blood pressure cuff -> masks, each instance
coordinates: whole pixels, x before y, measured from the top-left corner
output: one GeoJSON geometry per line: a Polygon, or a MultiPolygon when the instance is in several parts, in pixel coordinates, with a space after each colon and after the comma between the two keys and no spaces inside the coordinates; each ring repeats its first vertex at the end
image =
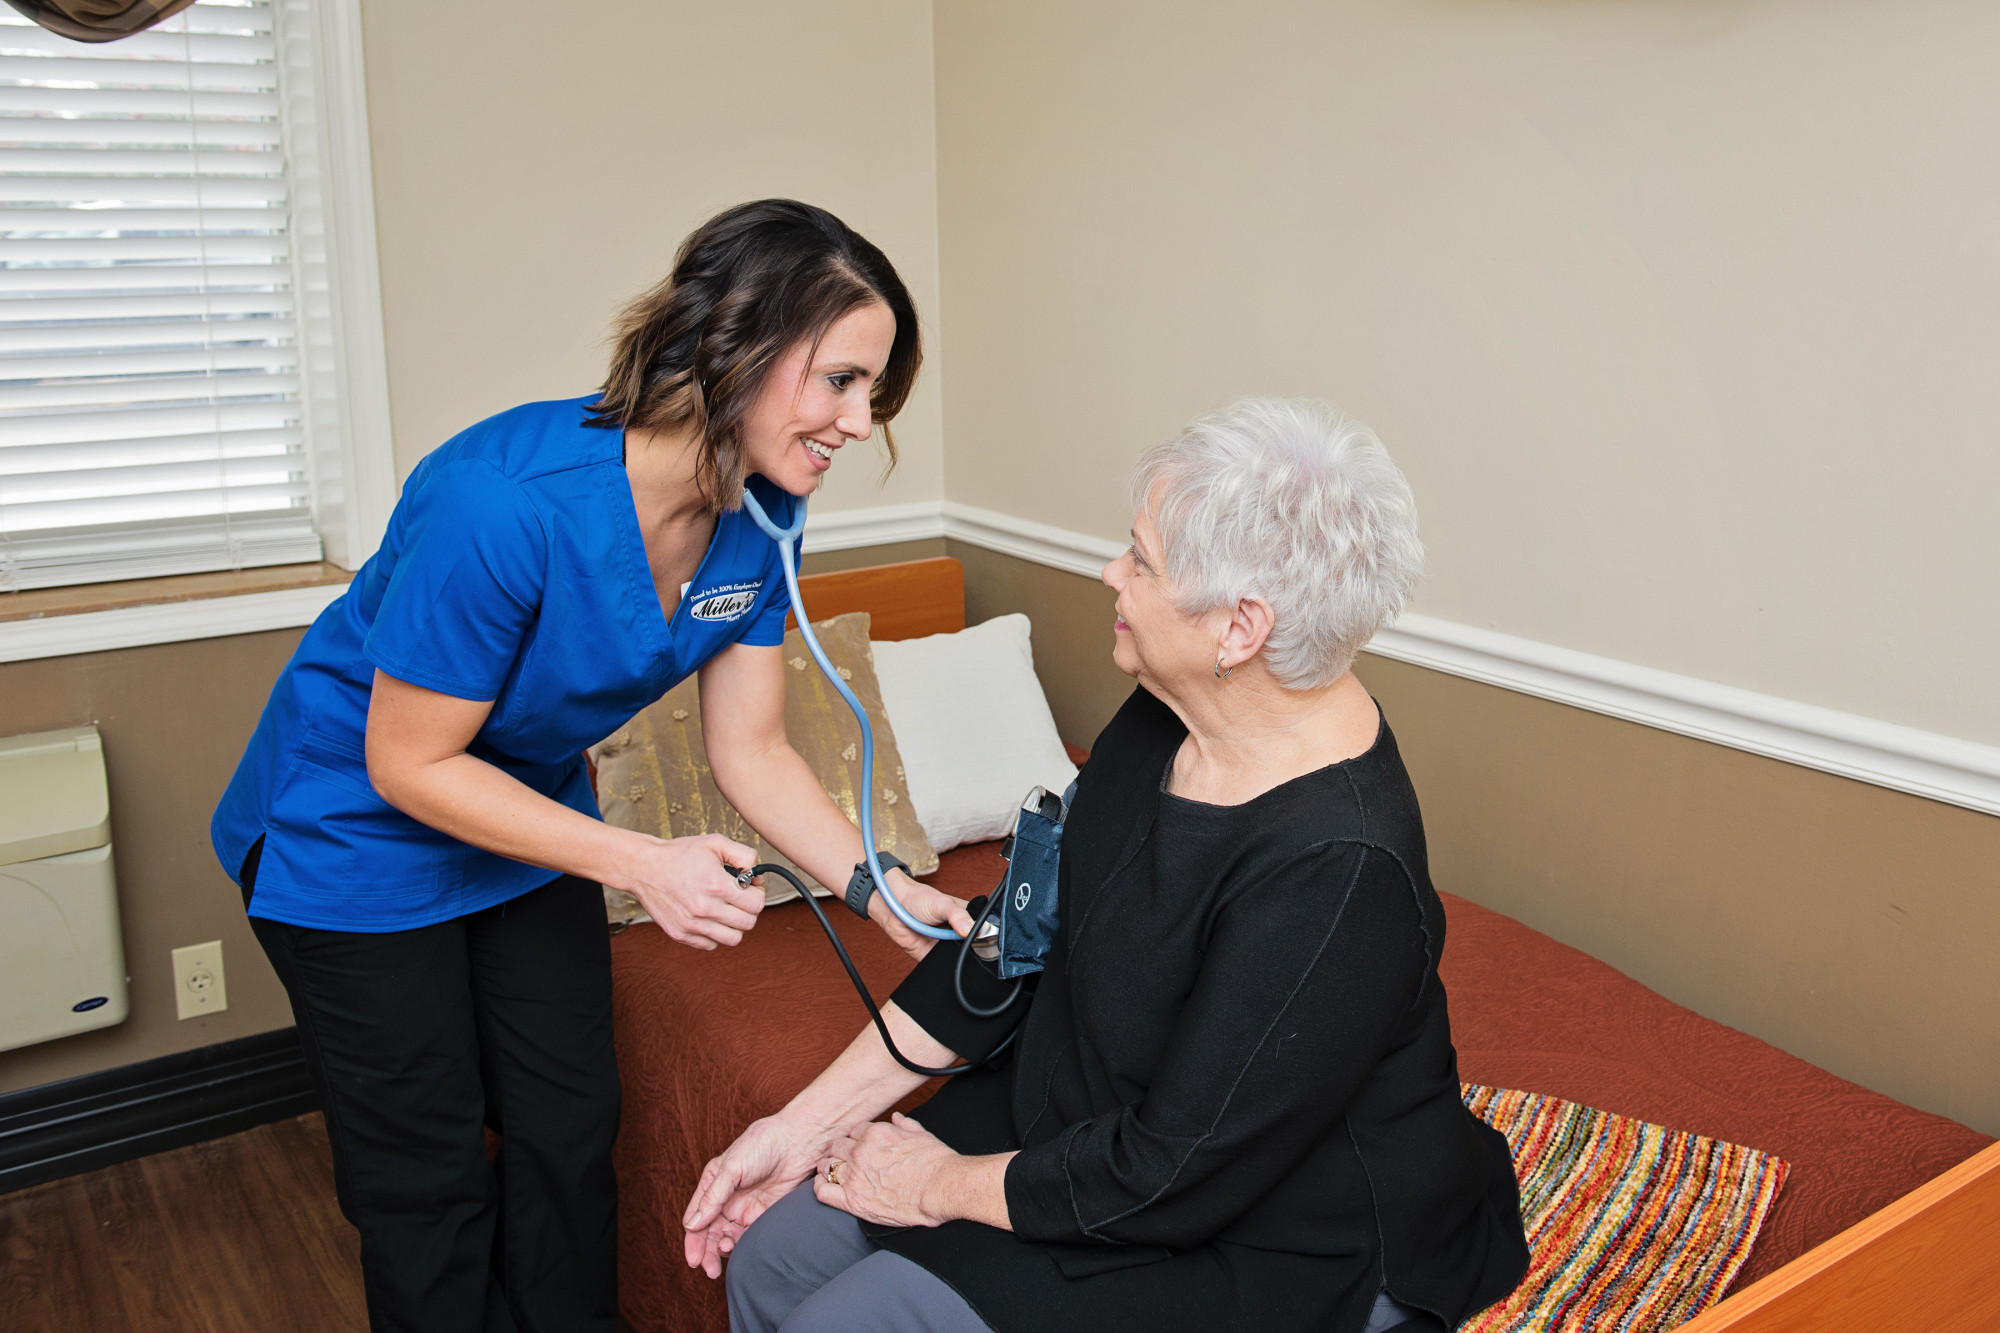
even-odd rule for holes
{"type": "Polygon", "coordinates": [[[1017,815],[1015,829],[1002,847],[1009,864],[1000,907],[998,974],[1005,981],[1041,972],[1058,928],[1058,881],[1061,843],[1067,809],[1075,794],[1075,782],[1060,800],[1038,786],[1017,815]]]}
{"type": "MultiPolygon", "coordinates": [[[[1026,978],[1017,997],[1002,1012],[988,1019],[969,1014],[959,1001],[953,979],[961,947],[955,941],[939,941],[895,990],[890,998],[928,1034],[964,1059],[976,1063],[987,1059],[1025,1017],[1038,979],[1035,975],[1026,978]]],[[[963,968],[964,997],[976,1007],[989,1008],[1003,1003],[1015,983],[1001,980],[992,965],[968,953],[963,968]]],[[[980,898],[970,904],[971,915],[977,920],[986,900],[980,898]]]]}

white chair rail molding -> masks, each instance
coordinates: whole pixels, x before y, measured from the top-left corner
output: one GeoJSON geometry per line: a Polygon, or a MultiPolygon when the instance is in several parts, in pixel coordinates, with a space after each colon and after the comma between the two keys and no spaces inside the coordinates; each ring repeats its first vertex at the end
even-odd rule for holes
{"type": "MultiPolygon", "coordinates": [[[[1406,614],[1369,644],[1371,653],[1691,737],[1986,813],[2000,814],[2000,748],[1607,658],[1424,615],[1406,614]]],[[[1090,578],[1124,549],[1121,543],[954,501],[815,513],[807,526],[808,549],[820,552],[943,536],[1090,578]]]]}
{"type": "MultiPolygon", "coordinates": [[[[1369,644],[1371,653],[1695,738],[1986,813],[2000,814],[2000,747],[1989,746],[1417,614],[1406,614],[1369,644]]],[[[325,586],[0,623],[0,662],[301,626],[342,593],[340,586],[325,586]]],[[[906,541],[947,538],[1090,578],[1124,549],[1120,543],[957,502],[940,501],[812,513],[805,536],[810,551],[846,550],[906,541]]]]}

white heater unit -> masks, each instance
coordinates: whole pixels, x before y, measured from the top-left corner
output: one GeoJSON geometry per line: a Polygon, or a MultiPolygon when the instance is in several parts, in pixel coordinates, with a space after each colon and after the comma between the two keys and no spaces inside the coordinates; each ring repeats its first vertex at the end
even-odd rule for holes
{"type": "Polygon", "coordinates": [[[123,1022],[128,1012],[126,977],[118,920],[102,742],[94,726],[0,739],[0,1051],[123,1022]]]}

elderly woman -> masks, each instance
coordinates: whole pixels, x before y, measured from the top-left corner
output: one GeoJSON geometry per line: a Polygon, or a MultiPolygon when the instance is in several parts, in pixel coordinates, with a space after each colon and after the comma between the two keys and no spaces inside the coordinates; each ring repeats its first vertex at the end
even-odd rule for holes
{"type": "MultiPolygon", "coordinates": [[[[753,1124],[705,1173],[686,1214],[688,1260],[716,1276],[726,1255],[733,1330],[1203,1330],[1442,1331],[1507,1294],[1528,1261],[1507,1144],[1463,1107],[1438,964],[1446,919],[1429,879],[1418,803],[1386,721],[1350,668],[1359,649],[1402,605],[1423,557],[1408,486],[1368,429],[1320,404],[1249,399],[1200,420],[1139,463],[1131,546],[1102,576],[1117,591],[1114,660],[1139,686],[1099,738],[1068,816],[1059,883],[1060,930],[1036,989],[993,1018],[975,1018],[953,993],[954,947],[932,951],[896,992],[886,1016],[899,1048],[923,1065],[973,1064],[912,1116],[875,1120],[918,1086],[869,1028],[779,1114],[753,1124]]],[[[1007,991],[968,966],[969,1002],[991,1008],[1007,991]]]]}

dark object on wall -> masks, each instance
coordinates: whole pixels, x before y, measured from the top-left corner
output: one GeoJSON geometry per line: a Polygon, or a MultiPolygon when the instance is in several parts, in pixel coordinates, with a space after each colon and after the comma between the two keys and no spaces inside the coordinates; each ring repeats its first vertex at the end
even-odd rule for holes
{"type": "Polygon", "coordinates": [[[190,6],[196,0],[7,0],[12,7],[49,31],[74,40],[93,43],[109,42],[146,29],[190,6]]]}
{"type": "Polygon", "coordinates": [[[295,1028],[287,1028],[23,1090],[0,1096],[0,1193],[218,1137],[318,1109],[295,1028]]]}

